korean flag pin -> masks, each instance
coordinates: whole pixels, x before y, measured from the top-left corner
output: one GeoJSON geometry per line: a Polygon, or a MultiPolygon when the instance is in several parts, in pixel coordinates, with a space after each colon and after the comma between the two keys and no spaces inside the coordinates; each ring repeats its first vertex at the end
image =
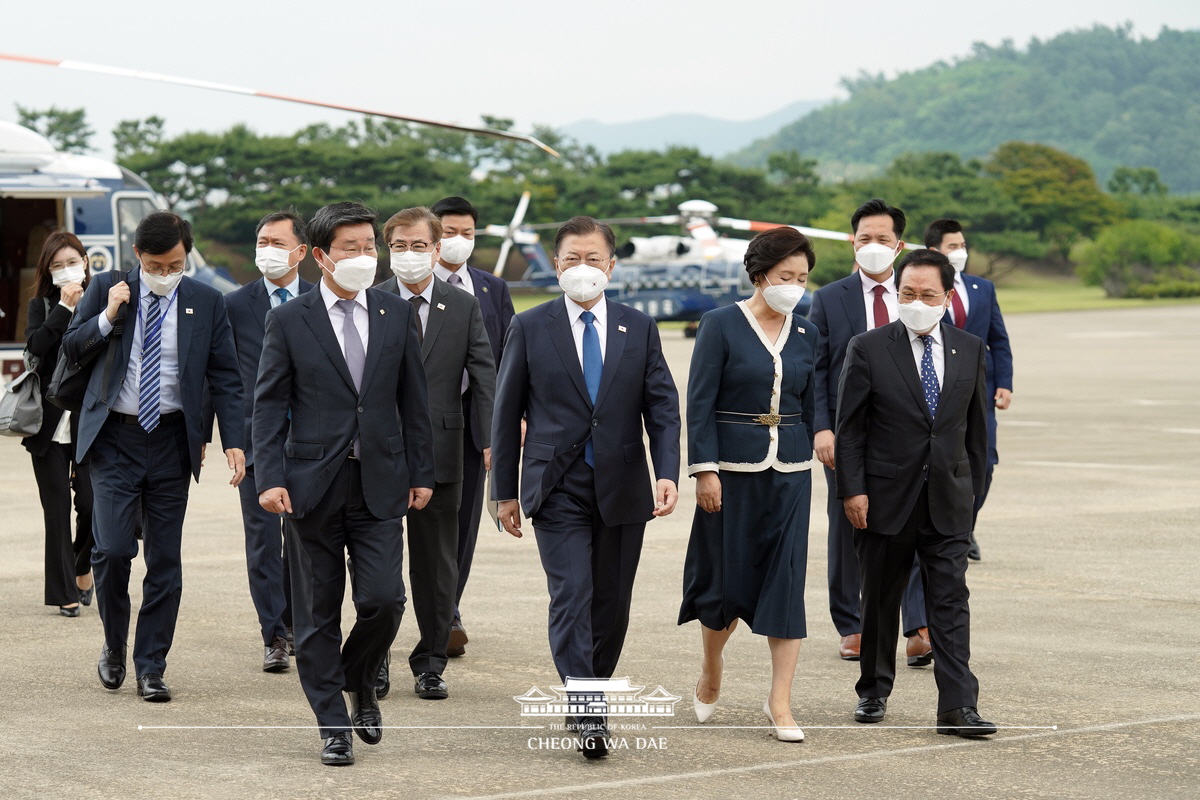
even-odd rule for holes
{"type": "Polygon", "coordinates": [[[386,314],[386,310],[382,308],[380,308],[379,311],[380,315],[384,315],[386,314]]]}
{"type": "Polygon", "coordinates": [[[193,309],[190,307],[186,307],[185,310],[185,314],[189,314],[189,315],[193,314],[193,309]]]}
{"type": "Polygon", "coordinates": [[[805,329],[803,327],[797,326],[797,332],[803,334],[805,333],[805,329]]]}
{"type": "Polygon", "coordinates": [[[437,305],[438,310],[445,310],[445,306],[444,304],[439,302],[437,305]]]}
{"type": "Polygon", "coordinates": [[[626,331],[626,327],[622,325],[618,325],[618,328],[619,332],[625,333],[626,331]]]}

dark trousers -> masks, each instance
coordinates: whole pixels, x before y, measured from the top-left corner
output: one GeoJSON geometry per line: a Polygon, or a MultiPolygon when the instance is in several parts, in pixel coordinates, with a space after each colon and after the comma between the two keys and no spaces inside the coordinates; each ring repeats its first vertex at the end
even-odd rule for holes
{"type": "Polygon", "coordinates": [[[76,464],[72,458],[73,445],[50,442],[44,455],[31,455],[33,470],[43,511],[45,536],[45,570],[44,601],[46,605],[61,606],[79,602],[79,590],[75,578],[91,571],[91,554],[93,546],[92,517],[93,496],[88,463],[76,464]],[[75,528],[72,542],[72,490],[74,490],[75,528]]]}
{"type": "Polygon", "coordinates": [[[891,694],[895,677],[895,660],[900,601],[915,553],[919,561],[926,591],[925,600],[933,649],[935,680],[939,691],[938,712],[977,704],[978,682],[969,669],[970,645],[969,592],[965,580],[969,542],[967,531],[949,535],[939,533],[930,520],[927,486],[924,486],[912,514],[900,532],[892,537],[866,531],[856,531],[854,535],[863,589],[863,623],[859,680],[855,688],[860,697],[886,697],[891,694]]]}
{"type": "Polygon", "coordinates": [[[645,523],[606,527],[597,509],[593,471],[580,456],[544,501],[533,521],[540,557],[547,579],[550,597],[548,630],[552,656],[560,677],[607,678],[612,677],[620,656],[628,625],[633,585],[642,546],[645,523]]]}
{"type": "Polygon", "coordinates": [[[348,460],[339,469],[324,497],[307,516],[291,520],[284,531],[291,567],[292,604],[299,680],[318,722],[322,739],[350,729],[350,719],[341,691],[357,692],[372,688],[385,655],[398,630],[405,603],[403,578],[403,518],[379,519],[370,514],[363,499],[360,461],[348,460]],[[356,566],[351,596],[356,610],[356,621],[342,644],[341,614],[346,580],[345,560],[347,553],[356,566]]]}
{"type": "Polygon", "coordinates": [[[286,628],[291,627],[290,583],[289,564],[283,550],[282,517],[267,511],[259,504],[253,466],[247,466],[245,478],[239,486],[239,491],[245,536],[246,555],[250,594],[258,616],[264,644],[268,646],[275,637],[286,638],[286,628]]]}
{"type": "Polygon", "coordinates": [[[410,667],[414,675],[428,672],[443,673],[448,661],[446,653],[455,607],[455,593],[458,585],[457,560],[458,512],[463,484],[437,482],[426,508],[419,510],[410,510],[408,514],[408,532],[410,592],[413,609],[419,627],[420,637],[409,657],[410,667]]]}
{"type": "Polygon", "coordinates": [[[977,521],[978,515],[985,502],[989,492],[992,481],[995,463],[989,461],[985,474],[985,479],[983,493],[975,497],[973,509],[973,529],[977,521]]]}
{"type": "Polygon", "coordinates": [[[459,607],[471,569],[480,525],[484,496],[485,474],[482,452],[475,445],[469,428],[474,424],[470,390],[463,397],[463,415],[468,421],[468,428],[463,437],[463,481],[458,516],[457,568],[458,574],[455,600],[454,621],[459,622],[461,617],[459,607]]]}
{"type": "Polygon", "coordinates": [[[112,413],[99,432],[89,453],[94,502],[93,529],[95,543],[92,557],[97,603],[108,648],[126,647],[130,617],[129,583],[132,560],[138,553],[136,533],[139,519],[144,519],[143,544],[146,570],[133,650],[136,674],[165,673],[166,657],[172,643],[182,591],[181,539],[191,477],[185,421],[181,412],[165,415],[151,434],[112,413]]]}
{"type": "MultiPolygon", "coordinates": [[[[862,632],[860,576],[854,540],[855,531],[845,514],[843,500],[837,496],[834,471],[825,466],[824,470],[827,483],[828,538],[827,542],[829,599],[831,616],[839,635],[845,636],[862,632]]],[[[915,560],[910,573],[910,579],[902,601],[905,635],[913,635],[917,629],[927,625],[921,576],[915,560]]]]}

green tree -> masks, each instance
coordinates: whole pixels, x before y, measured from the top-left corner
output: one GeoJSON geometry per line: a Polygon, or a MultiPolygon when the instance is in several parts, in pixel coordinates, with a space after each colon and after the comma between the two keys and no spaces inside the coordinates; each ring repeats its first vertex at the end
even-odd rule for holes
{"type": "Polygon", "coordinates": [[[1132,167],[1122,166],[1115,169],[1107,184],[1108,191],[1115,194],[1139,194],[1145,196],[1155,195],[1159,196],[1166,195],[1170,189],[1160,180],[1158,171],[1151,167],[1132,167]]]}
{"type": "Polygon", "coordinates": [[[150,153],[162,144],[165,119],[155,115],[141,120],[121,120],[112,131],[116,160],[122,161],[134,155],[150,153]]]}
{"type": "Polygon", "coordinates": [[[72,153],[87,153],[90,149],[90,141],[95,132],[87,123],[85,109],[61,109],[53,107],[43,110],[28,108],[15,104],[18,115],[18,124],[35,131],[48,139],[60,151],[72,153]]]}
{"type": "Polygon", "coordinates": [[[1102,286],[1109,297],[1154,296],[1176,296],[1200,294],[1200,258],[1196,255],[1200,247],[1200,238],[1159,223],[1143,220],[1121,222],[1104,230],[1094,241],[1084,248],[1078,271],[1085,284],[1102,286]]]}

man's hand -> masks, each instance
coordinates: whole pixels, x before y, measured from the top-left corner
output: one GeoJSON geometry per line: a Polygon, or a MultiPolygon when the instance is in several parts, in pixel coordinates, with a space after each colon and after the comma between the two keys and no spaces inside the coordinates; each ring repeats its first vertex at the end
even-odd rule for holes
{"type": "MultiPolygon", "coordinates": [[[[230,481],[230,485],[236,487],[241,483],[245,476],[245,456],[243,450],[236,448],[229,448],[224,451],[227,457],[227,461],[229,468],[234,474],[230,481]]],[[[202,464],[203,462],[203,454],[204,446],[202,446],[202,464]]]]}
{"type": "Polygon", "coordinates": [[[259,494],[259,505],[269,512],[274,513],[292,513],[292,506],[287,488],[282,487],[276,487],[264,491],[259,494]]]}
{"type": "Polygon", "coordinates": [[[492,452],[490,447],[483,449],[483,462],[485,471],[491,471],[492,465],[492,452]]]}
{"type": "Polygon", "coordinates": [[[60,301],[71,309],[75,308],[83,292],[82,284],[77,283],[70,283],[60,288],[60,301]]]}
{"type": "Polygon", "coordinates": [[[865,494],[844,497],[844,508],[847,518],[855,529],[866,530],[867,524],[868,496],[865,494]]]}
{"type": "Polygon", "coordinates": [[[207,443],[202,443],[201,456],[201,467],[203,467],[205,463],[206,457],[206,453],[207,443]]]}
{"type": "Polygon", "coordinates": [[[814,439],[814,450],[818,460],[831,470],[835,469],[835,434],[830,430],[826,429],[821,431],[816,432],[814,439]]]}
{"type": "Polygon", "coordinates": [[[515,500],[499,502],[497,516],[505,531],[514,537],[518,538],[522,538],[521,525],[521,514],[519,501],[515,500]]]}
{"type": "Polygon", "coordinates": [[[526,420],[522,417],[521,424],[521,434],[520,445],[523,449],[525,441],[527,429],[527,425],[526,420]]]}
{"type": "Polygon", "coordinates": [[[1002,388],[998,388],[995,395],[994,402],[997,410],[1005,410],[1010,406],[1012,394],[1010,390],[1002,388]]]}
{"type": "Polygon", "coordinates": [[[667,479],[659,479],[656,484],[656,507],[652,514],[656,517],[662,517],[670,514],[674,509],[678,500],[678,491],[675,482],[667,479]]]}
{"type": "Polygon", "coordinates": [[[409,490],[408,509],[421,510],[426,506],[432,497],[433,490],[429,488],[413,487],[409,490]]]}
{"type": "Polygon", "coordinates": [[[112,286],[109,291],[106,312],[106,317],[110,323],[115,323],[119,309],[121,305],[129,302],[130,298],[130,289],[128,284],[124,280],[112,286]]]}
{"type": "Polygon", "coordinates": [[[697,504],[704,511],[711,513],[721,510],[722,486],[718,473],[714,471],[706,471],[697,474],[696,494],[697,504]]]}

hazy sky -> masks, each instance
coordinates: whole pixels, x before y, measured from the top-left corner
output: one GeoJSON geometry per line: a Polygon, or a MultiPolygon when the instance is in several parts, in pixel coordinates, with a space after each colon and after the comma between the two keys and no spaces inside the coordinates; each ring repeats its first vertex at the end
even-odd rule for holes
{"type": "MultiPolygon", "coordinates": [[[[5,3],[0,52],[101,63],[472,124],[484,113],[515,118],[523,130],[536,122],[558,126],[588,117],[612,123],[676,112],[694,112],[732,119],[756,118],[794,101],[843,96],[838,80],[863,72],[892,74],[967,55],[976,40],[996,46],[1007,37],[1022,47],[1034,36],[1044,39],[1075,28],[1132,22],[1135,35],[1155,37],[1161,27],[1200,29],[1200,3],[1195,0],[1092,0],[1086,4],[1015,0],[945,2],[746,0],[742,2],[617,0],[596,4],[523,0],[426,3],[367,0],[270,4],[245,0],[202,0],[190,3],[62,0],[5,3]]],[[[169,134],[195,129],[220,130],[240,121],[261,132],[288,133],[314,121],[343,122],[352,115],[272,101],[0,61],[0,119],[16,120],[15,103],[35,107],[86,107],[100,152],[111,152],[111,129],[118,120],[159,114],[167,119],[169,134]]]]}

